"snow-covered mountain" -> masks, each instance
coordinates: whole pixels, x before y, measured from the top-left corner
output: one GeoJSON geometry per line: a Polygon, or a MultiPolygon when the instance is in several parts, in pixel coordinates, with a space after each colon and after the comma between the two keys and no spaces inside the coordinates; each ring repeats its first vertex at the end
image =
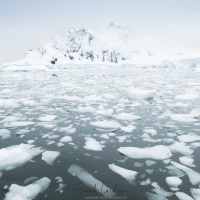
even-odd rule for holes
{"type": "Polygon", "coordinates": [[[24,58],[18,61],[10,63],[5,63],[0,66],[1,69],[8,68],[13,69],[17,66],[18,67],[25,68],[29,66],[34,66],[35,69],[40,69],[45,66],[46,67],[60,66],[71,63],[78,64],[113,64],[117,63],[124,64],[130,64],[154,66],[163,67],[171,67],[178,66],[183,67],[187,66],[192,67],[196,67],[200,65],[200,52],[190,55],[174,57],[173,59],[169,60],[164,60],[160,58],[151,51],[147,49],[141,48],[135,38],[134,34],[128,27],[119,25],[120,24],[111,23],[107,28],[100,33],[97,34],[93,32],[82,29],[69,28],[63,35],[52,38],[48,43],[40,46],[36,49],[29,51],[24,58]]]}
{"type": "Polygon", "coordinates": [[[150,62],[149,61],[154,59],[152,54],[149,50],[139,49],[134,47],[134,35],[132,31],[128,28],[117,24],[111,23],[108,27],[99,34],[96,34],[93,32],[82,29],[69,28],[62,36],[52,38],[50,42],[46,44],[39,46],[37,49],[29,51],[24,58],[16,62],[3,64],[4,66],[13,65],[59,65],[71,63],[82,64],[95,63],[93,64],[107,63],[105,64],[114,63],[136,63],[141,60],[150,62]]]}

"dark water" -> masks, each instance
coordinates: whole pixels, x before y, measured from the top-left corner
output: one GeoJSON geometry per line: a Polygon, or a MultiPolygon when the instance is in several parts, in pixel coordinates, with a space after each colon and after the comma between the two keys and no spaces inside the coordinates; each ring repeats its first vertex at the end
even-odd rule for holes
{"type": "MultiPolygon", "coordinates": [[[[0,99],[16,99],[18,106],[8,106],[2,103],[0,110],[0,121],[10,115],[24,118],[24,121],[32,121],[37,123],[26,127],[12,127],[1,121],[0,124],[0,129],[5,128],[11,131],[11,137],[0,141],[0,148],[6,148],[12,145],[17,145],[31,140],[35,140],[33,144],[46,150],[59,151],[60,154],[52,166],[41,160],[41,155],[37,156],[22,166],[8,171],[1,171],[4,173],[0,179],[0,199],[3,199],[8,190],[3,188],[6,185],[16,184],[24,186],[24,181],[30,177],[36,177],[38,178],[47,177],[51,180],[51,184],[45,192],[37,196],[36,200],[66,200],[101,199],[105,199],[102,195],[85,185],[76,177],[68,173],[68,169],[72,164],[76,164],[83,168],[93,176],[110,188],[116,191],[117,195],[115,199],[142,200],[147,199],[146,192],[152,192],[153,187],[151,185],[140,185],[140,182],[150,178],[151,182],[156,182],[167,191],[171,191],[165,181],[165,177],[170,176],[169,171],[166,167],[172,165],[169,163],[164,165],[163,161],[156,161],[155,165],[147,166],[145,162],[148,159],[135,159],[127,158],[116,150],[120,147],[130,146],[139,147],[145,147],[154,146],[160,144],[167,146],[178,140],[177,136],[191,132],[199,135],[199,120],[195,123],[187,123],[175,122],[168,118],[158,118],[167,108],[176,113],[187,113],[193,109],[200,109],[200,102],[189,102],[187,107],[178,107],[174,106],[174,96],[181,91],[185,92],[191,89],[200,93],[200,84],[198,76],[193,72],[187,71],[182,72],[181,76],[177,76],[180,71],[169,74],[169,70],[154,69],[152,72],[146,69],[134,70],[128,67],[125,71],[121,69],[106,69],[96,70],[89,68],[83,72],[82,69],[75,68],[62,72],[55,72],[59,77],[52,76],[52,72],[13,72],[1,74],[1,88],[0,99]],[[103,119],[112,120],[113,116],[107,117],[98,115],[94,113],[81,113],[73,110],[82,106],[91,106],[97,109],[99,105],[103,105],[114,110],[114,114],[122,112],[133,113],[142,117],[143,119],[131,122],[117,120],[124,126],[131,124],[138,128],[131,133],[126,133],[118,129],[112,131],[118,136],[128,135],[126,140],[121,143],[114,135],[107,140],[98,137],[103,132],[90,125],[90,122],[103,119]],[[156,98],[150,100],[134,101],[130,101],[123,103],[122,100],[127,99],[126,92],[129,86],[139,86],[145,88],[157,90],[156,98]],[[122,177],[109,169],[107,165],[113,163],[128,170],[133,170],[138,172],[135,182],[131,184],[122,177]],[[83,148],[85,144],[84,136],[89,136],[99,141],[105,141],[105,148],[101,151],[94,151],[83,148]],[[145,140],[142,136],[144,127],[151,127],[157,130],[158,134],[150,138],[154,139],[173,139],[150,142],[145,140]],[[114,99],[100,100],[92,102],[86,100],[80,101],[90,94],[95,94],[103,97],[105,93],[114,95],[114,99]],[[69,134],[72,137],[74,145],[66,143],[63,147],[58,147],[57,144],[61,138],[69,134]],[[51,122],[39,122],[38,117],[49,114],[58,116],[51,122]],[[54,179],[59,176],[63,178],[63,184],[67,184],[62,193],[55,191],[58,187],[59,183],[54,179]],[[58,132],[59,128],[66,127],[72,124],[77,132],[70,134],[63,132],[58,132]],[[16,131],[21,129],[27,129],[31,131],[22,137],[16,135],[16,131]],[[59,136],[53,139],[43,138],[46,133],[59,136]],[[63,97],[67,96],[78,96],[80,100],[70,100],[63,97]],[[23,103],[23,99],[35,101],[33,105],[28,105],[23,103]],[[44,128],[44,124],[52,124],[53,128],[44,128]],[[175,137],[169,137],[166,133],[175,133],[175,137]],[[48,141],[54,141],[56,142],[47,146],[48,141]],[[132,103],[139,103],[138,106],[132,103]],[[6,92],[5,89],[10,90],[6,92]]],[[[181,177],[183,183],[179,186],[179,190],[191,196],[190,192],[190,188],[196,188],[199,186],[192,186],[187,175],[181,177]]],[[[195,171],[200,172],[199,157],[200,152],[198,148],[191,145],[190,148],[194,150],[193,157],[195,161],[195,171]]],[[[178,158],[184,155],[177,153],[173,153],[171,160],[179,162],[178,158]]],[[[172,196],[165,198],[173,200],[178,199],[171,190],[172,196]]]]}

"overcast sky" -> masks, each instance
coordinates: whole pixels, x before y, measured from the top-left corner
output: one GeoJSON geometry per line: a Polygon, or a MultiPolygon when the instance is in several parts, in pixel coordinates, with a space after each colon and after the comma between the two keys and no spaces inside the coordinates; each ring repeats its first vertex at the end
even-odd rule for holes
{"type": "Polygon", "coordinates": [[[200,51],[200,0],[0,0],[0,63],[12,61],[20,59],[25,55],[28,50],[36,48],[41,44],[48,42],[52,36],[59,35],[63,33],[67,28],[71,27],[84,28],[98,32],[105,27],[111,22],[116,22],[130,27],[136,36],[142,38],[150,46],[154,47],[163,52],[185,52],[200,51]]]}

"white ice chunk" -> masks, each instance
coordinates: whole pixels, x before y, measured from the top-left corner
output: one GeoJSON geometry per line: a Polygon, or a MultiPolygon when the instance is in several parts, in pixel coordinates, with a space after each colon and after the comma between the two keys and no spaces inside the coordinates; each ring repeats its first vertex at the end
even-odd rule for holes
{"type": "Polygon", "coordinates": [[[118,174],[127,180],[128,182],[133,183],[138,173],[138,172],[131,170],[126,169],[118,166],[113,163],[114,164],[109,164],[108,167],[114,172],[118,174]]]}
{"type": "Polygon", "coordinates": [[[51,180],[49,178],[45,177],[33,182],[33,183],[26,186],[21,186],[16,184],[12,184],[9,189],[9,191],[6,195],[5,200],[32,200],[36,198],[38,194],[43,193],[49,186],[51,182],[51,180]]]}
{"type": "Polygon", "coordinates": [[[200,97],[199,94],[195,93],[185,93],[187,94],[183,94],[175,96],[175,99],[180,100],[195,100],[199,98],[200,97]]]}
{"type": "Polygon", "coordinates": [[[192,142],[200,140],[200,136],[195,134],[193,134],[189,133],[191,134],[182,135],[178,136],[178,139],[183,142],[187,143],[188,142],[192,142]]]}
{"type": "Polygon", "coordinates": [[[130,133],[134,130],[136,129],[136,127],[130,124],[129,125],[125,127],[121,126],[120,129],[125,132],[130,133]]]}
{"type": "Polygon", "coordinates": [[[193,196],[195,200],[200,200],[200,189],[191,188],[190,190],[192,195],[193,196]]]}
{"type": "Polygon", "coordinates": [[[18,121],[20,119],[18,117],[14,116],[9,116],[5,117],[2,121],[3,122],[11,122],[18,121]]]}
{"type": "Polygon", "coordinates": [[[67,143],[72,141],[72,137],[70,136],[65,136],[59,140],[61,141],[59,142],[63,143],[67,143]]]}
{"type": "Polygon", "coordinates": [[[174,176],[170,176],[172,177],[167,177],[165,180],[167,184],[171,187],[178,187],[182,182],[182,180],[178,177],[174,176]]]}
{"type": "Polygon", "coordinates": [[[115,195],[115,194],[112,189],[108,188],[104,183],[98,180],[89,173],[84,169],[75,164],[73,164],[69,167],[68,171],[71,175],[75,176],[80,180],[86,185],[91,188],[94,189],[105,197],[109,198],[113,198],[115,195]]]}
{"type": "Polygon", "coordinates": [[[200,184],[200,173],[197,172],[185,166],[173,161],[171,161],[172,166],[173,165],[179,169],[183,171],[187,174],[192,185],[195,185],[200,184]]]}
{"type": "Polygon", "coordinates": [[[0,170],[10,170],[21,166],[30,160],[34,157],[42,153],[44,151],[39,148],[34,147],[34,145],[26,144],[19,144],[21,145],[12,146],[5,148],[0,149],[0,170]]]}
{"type": "Polygon", "coordinates": [[[173,195],[173,193],[166,191],[162,188],[161,188],[157,182],[153,182],[150,184],[154,187],[153,191],[157,194],[162,195],[164,197],[168,197],[173,195]]]}
{"type": "Polygon", "coordinates": [[[97,112],[96,110],[96,114],[98,114],[104,116],[111,116],[113,114],[113,110],[112,109],[108,109],[106,110],[103,106],[99,106],[97,112]]]}
{"type": "Polygon", "coordinates": [[[42,158],[41,159],[45,161],[47,164],[52,165],[55,160],[60,154],[60,152],[58,151],[46,151],[42,153],[42,158]]]}
{"type": "Polygon", "coordinates": [[[99,121],[91,122],[90,124],[94,126],[96,126],[102,128],[119,128],[121,126],[117,121],[111,120],[102,120],[104,121],[99,121]]]}
{"type": "Polygon", "coordinates": [[[131,99],[150,99],[154,97],[156,92],[155,90],[146,90],[138,88],[130,88],[128,91],[128,97],[131,99]]]}
{"type": "Polygon", "coordinates": [[[200,112],[196,110],[192,110],[190,113],[186,114],[175,114],[173,113],[169,114],[169,117],[173,120],[180,122],[186,123],[190,123],[198,121],[196,118],[200,116],[200,112]]]}
{"type": "Polygon", "coordinates": [[[128,113],[119,113],[121,114],[117,114],[115,118],[119,120],[130,121],[138,120],[142,118],[141,117],[137,115],[135,115],[128,113]]]}
{"type": "Polygon", "coordinates": [[[169,200],[163,196],[159,194],[156,194],[147,192],[145,193],[148,199],[149,200],[169,200]]]}
{"type": "Polygon", "coordinates": [[[54,115],[44,115],[46,116],[39,117],[38,120],[40,121],[49,122],[47,121],[52,121],[58,116],[54,115]]]}
{"type": "Polygon", "coordinates": [[[169,146],[170,150],[173,152],[177,153],[177,152],[182,154],[185,155],[191,155],[194,151],[193,149],[189,149],[191,148],[184,143],[174,142],[173,144],[169,146]]]}
{"type": "Polygon", "coordinates": [[[85,149],[89,150],[98,151],[102,151],[104,146],[105,145],[103,145],[99,142],[97,141],[93,138],[86,138],[88,137],[85,138],[86,142],[84,146],[85,149]]]}
{"type": "Polygon", "coordinates": [[[63,127],[59,129],[59,132],[66,132],[70,134],[72,134],[76,132],[76,129],[72,126],[74,125],[70,125],[67,127],[63,127]]]}
{"type": "Polygon", "coordinates": [[[175,194],[178,198],[180,200],[194,200],[194,199],[185,193],[181,192],[176,192],[175,194]]]}
{"type": "Polygon", "coordinates": [[[0,135],[1,139],[6,139],[10,138],[11,134],[10,136],[10,131],[7,129],[0,129],[0,135]]]}
{"type": "Polygon", "coordinates": [[[9,123],[9,126],[14,127],[18,127],[27,126],[35,124],[35,122],[27,121],[17,121],[9,123]]]}
{"type": "Polygon", "coordinates": [[[125,155],[130,158],[143,159],[145,158],[158,160],[162,160],[170,158],[172,155],[172,154],[169,148],[163,145],[157,145],[157,146],[141,148],[137,147],[121,147],[117,150],[121,153],[125,155]]]}
{"type": "Polygon", "coordinates": [[[187,156],[183,156],[179,158],[179,160],[182,164],[187,166],[190,167],[195,167],[194,163],[193,165],[194,159],[192,158],[187,156]]]}
{"type": "Polygon", "coordinates": [[[30,132],[30,130],[22,129],[18,131],[14,134],[19,135],[23,135],[30,132]]]}
{"type": "Polygon", "coordinates": [[[153,135],[151,136],[157,135],[157,131],[155,129],[151,128],[145,128],[143,131],[148,134],[153,135]]]}
{"type": "Polygon", "coordinates": [[[79,107],[76,109],[75,110],[76,112],[83,113],[94,113],[96,109],[94,107],[90,106],[87,106],[83,107],[79,107]]]}

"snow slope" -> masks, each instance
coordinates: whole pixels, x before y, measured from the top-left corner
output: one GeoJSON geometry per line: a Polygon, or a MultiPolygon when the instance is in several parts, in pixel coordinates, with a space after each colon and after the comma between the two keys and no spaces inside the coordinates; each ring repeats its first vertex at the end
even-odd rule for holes
{"type": "Polygon", "coordinates": [[[0,64],[0,69],[13,70],[47,70],[52,68],[70,64],[133,64],[141,66],[166,67],[200,67],[200,52],[197,52],[190,54],[164,58],[158,55],[154,54],[151,50],[147,49],[138,44],[137,38],[135,37],[133,32],[129,28],[113,23],[112,23],[104,30],[97,34],[93,32],[82,29],[69,28],[63,35],[54,37],[46,44],[44,44],[33,50],[29,50],[23,59],[15,62],[0,64]]]}

